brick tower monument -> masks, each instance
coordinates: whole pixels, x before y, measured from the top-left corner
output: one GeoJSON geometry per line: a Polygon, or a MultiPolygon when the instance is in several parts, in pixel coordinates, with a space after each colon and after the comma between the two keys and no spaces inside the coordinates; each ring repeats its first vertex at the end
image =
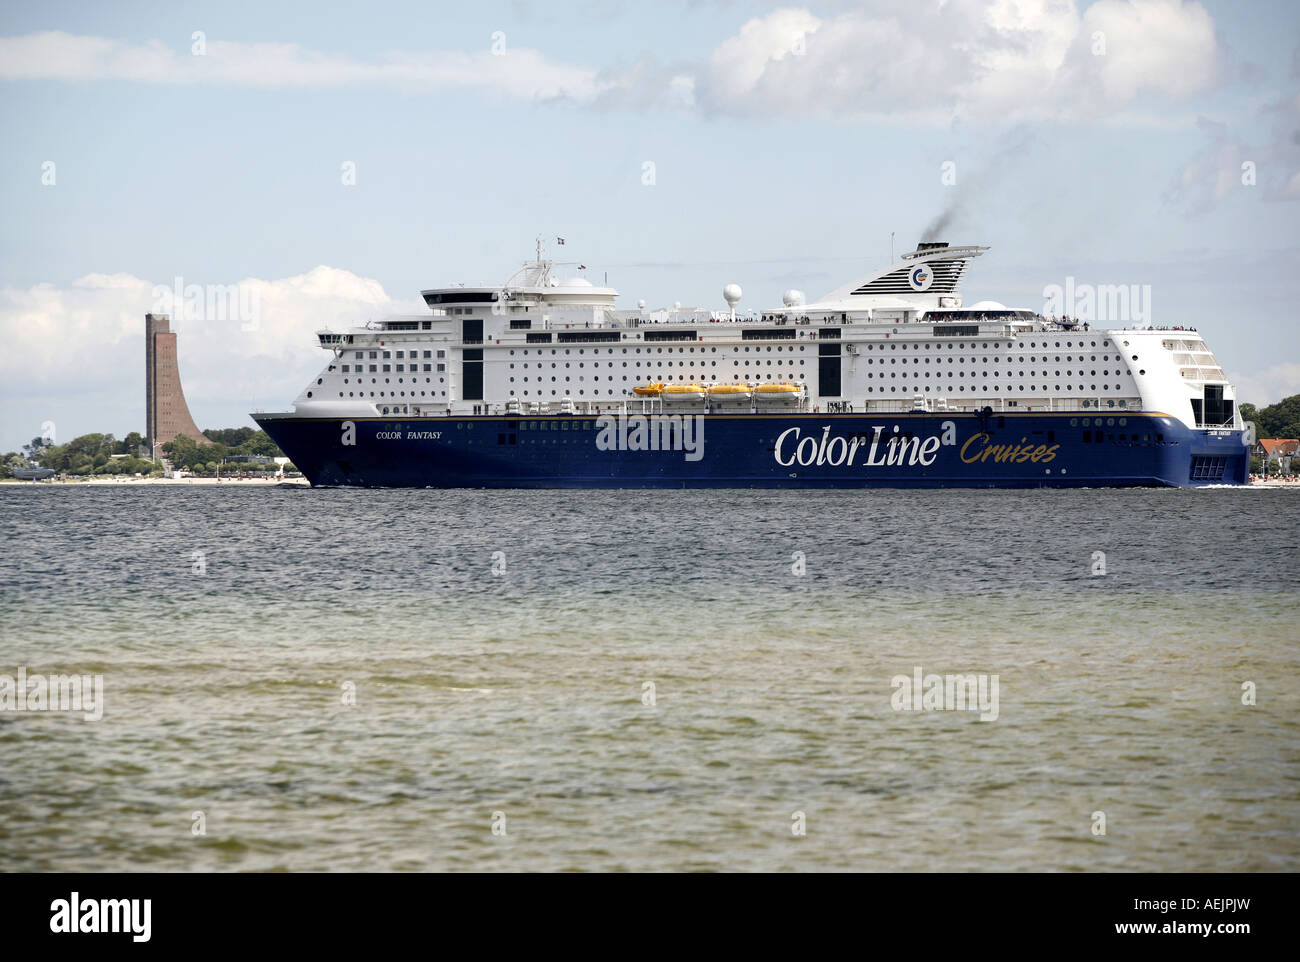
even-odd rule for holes
{"type": "Polygon", "coordinates": [[[202,446],[211,443],[195,425],[184,397],[177,362],[177,334],[169,331],[169,315],[146,314],[146,443],[151,456],[158,456],[158,447],[183,433],[202,446]]]}

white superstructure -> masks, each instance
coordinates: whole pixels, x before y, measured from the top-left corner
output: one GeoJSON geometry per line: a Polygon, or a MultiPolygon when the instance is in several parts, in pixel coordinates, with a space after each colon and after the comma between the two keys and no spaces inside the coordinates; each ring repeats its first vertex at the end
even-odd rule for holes
{"type": "Polygon", "coordinates": [[[805,305],[799,291],[786,291],[782,306],[757,312],[736,311],[740,287],[726,286],[727,310],[680,307],[615,309],[616,290],[560,273],[561,264],[544,258],[539,241],[537,255],[498,287],[445,287],[422,292],[429,314],[384,319],[343,333],[319,332],[320,345],[332,353],[328,365],[295,401],[295,414],[308,417],[441,416],[510,413],[608,413],[674,407],[709,412],[773,409],[870,412],[925,410],[1164,412],[1191,427],[1242,427],[1234,393],[1215,357],[1197,332],[1186,329],[1103,328],[985,301],[965,308],[958,288],[967,264],[988,248],[922,244],[883,270],[864,275],[805,305]]]}

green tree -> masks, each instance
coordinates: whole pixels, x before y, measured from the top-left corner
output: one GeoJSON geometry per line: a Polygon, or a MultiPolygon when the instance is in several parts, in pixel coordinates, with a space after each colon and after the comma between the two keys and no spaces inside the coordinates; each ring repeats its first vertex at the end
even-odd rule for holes
{"type": "Polygon", "coordinates": [[[144,439],[140,433],[136,432],[130,432],[120,444],[118,453],[129,454],[135,457],[139,455],[144,445],[144,439]]]}
{"type": "Polygon", "coordinates": [[[0,460],[0,478],[14,478],[14,471],[27,466],[28,462],[26,458],[16,452],[8,452],[0,460]]]}
{"type": "Polygon", "coordinates": [[[34,460],[38,460],[45,451],[53,447],[53,442],[47,438],[41,437],[34,437],[28,444],[23,446],[23,450],[29,459],[34,460]]]}
{"type": "Polygon", "coordinates": [[[211,440],[225,445],[229,448],[236,448],[244,444],[256,435],[262,433],[256,429],[248,427],[213,429],[207,429],[203,431],[204,435],[211,440]]]}
{"type": "Polygon", "coordinates": [[[162,451],[177,469],[195,470],[195,466],[203,463],[205,459],[204,448],[200,447],[197,442],[182,434],[171,441],[162,444],[162,451]]]}
{"type": "Polygon", "coordinates": [[[1300,438],[1300,395],[1293,395],[1274,404],[1259,409],[1247,402],[1240,405],[1243,420],[1255,422],[1257,438],[1300,438]]]}

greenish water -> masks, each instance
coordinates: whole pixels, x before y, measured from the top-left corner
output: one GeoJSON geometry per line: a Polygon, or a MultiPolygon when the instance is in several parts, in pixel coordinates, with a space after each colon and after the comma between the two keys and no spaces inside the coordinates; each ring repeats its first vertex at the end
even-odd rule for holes
{"type": "Polygon", "coordinates": [[[0,868],[7,870],[1143,870],[1294,870],[1300,862],[1300,736],[1294,560],[1300,495],[1288,490],[1009,492],[491,492],[37,488],[0,491],[0,624],[4,624],[0,672],[103,674],[106,710],[98,722],[74,713],[0,711],[0,868]],[[997,675],[998,719],[984,722],[975,711],[894,711],[892,678],[923,671],[997,675]],[[1242,705],[1242,682],[1256,685],[1256,705],[1242,705]],[[1106,835],[1093,835],[1094,812],[1105,812],[1106,835]],[[193,835],[194,812],[203,812],[206,835],[193,835]],[[1101,550],[1107,574],[1091,574],[1101,550]]]}

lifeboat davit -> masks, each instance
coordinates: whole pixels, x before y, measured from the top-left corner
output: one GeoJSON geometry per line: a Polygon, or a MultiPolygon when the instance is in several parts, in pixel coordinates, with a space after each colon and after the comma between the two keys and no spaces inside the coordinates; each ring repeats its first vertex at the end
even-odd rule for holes
{"type": "Polygon", "coordinates": [[[703,400],[707,393],[707,389],[702,385],[694,383],[677,385],[668,385],[662,388],[662,398],[667,399],[688,401],[703,400]]]}
{"type": "Polygon", "coordinates": [[[637,386],[633,388],[633,393],[638,396],[645,397],[659,396],[664,391],[664,385],[661,381],[641,386],[637,386]]]}

